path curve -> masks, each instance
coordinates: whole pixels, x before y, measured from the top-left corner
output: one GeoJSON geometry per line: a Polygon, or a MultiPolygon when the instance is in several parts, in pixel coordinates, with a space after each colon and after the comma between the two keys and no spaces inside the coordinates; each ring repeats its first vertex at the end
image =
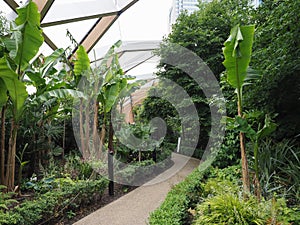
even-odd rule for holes
{"type": "Polygon", "coordinates": [[[143,225],[148,224],[148,218],[151,212],[158,208],[165,198],[167,194],[174,185],[180,182],[197,167],[199,166],[200,160],[192,158],[189,159],[185,156],[173,153],[171,158],[174,162],[173,166],[143,186],[139,187],[118,199],[111,203],[101,208],[80,220],[73,224],[76,225],[143,225]],[[183,168],[179,169],[184,162],[187,162],[183,168]],[[169,174],[175,174],[171,178],[169,174]],[[170,177],[170,178],[164,180],[164,177],[170,177]],[[157,181],[163,181],[158,184],[157,181]]]}

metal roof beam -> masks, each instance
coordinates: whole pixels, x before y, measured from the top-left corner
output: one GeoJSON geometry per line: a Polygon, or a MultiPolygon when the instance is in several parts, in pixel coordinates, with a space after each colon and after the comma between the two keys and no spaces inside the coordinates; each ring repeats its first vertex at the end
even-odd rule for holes
{"type": "Polygon", "coordinates": [[[62,20],[50,22],[46,22],[41,24],[41,27],[46,27],[60,25],[68,23],[78,22],[86,20],[94,19],[98,18],[105,17],[118,14],[118,12],[109,12],[111,13],[99,14],[92,15],[81,17],[72,18],[68,19],[62,20]]]}
{"type": "Polygon", "coordinates": [[[54,2],[56,0],[33,0],[33,2],[35,2],[37,4],[39,12],[40,12],[41,16],[41,22],[44,19],[47,13],[54,2]]]}
{"type": "Polygon", "coordinates": [[[146,58],[134,65],[128,68],[124,71],[124,74],[128,73],[128,72],[142,64],[151,59],[155,56],[153,55],[150,56],[146,58]]]}
{"type": "Polygon", "coordinates": [[[15,12],[16,12],[16,8],[20,7],[19,6],[14,0],[4,0],[4,3],[5,1],[7,5],[15,12]]]}
{"type": "MultiPolygon", "coordinates": [[[[76,22],[80,21],[93,19],[98,18],[105,17],[113,15],[119,15],[121,14],[137,2],[140,0],[133,0],[130,2],[120,10],[103,13],[93,14],[85,16],[78,16],[78,15],[72,18],[56,20],[55,21],[45,22],[40,25],[43,27],[45,27],[59,25],[63,24],[76,22]]],[[[43,2],[43,0],[34,0],[36,1],[43,2]]],[[[50,1],[54,1],[52,0],[47,0],[50,1]]]]}
{"type": "MultiPolygon", "coordinates": [[[[44,10],[47,5],[47,2],[55,2],[53,1],[55,0],[47,0],[49,1],[46,2],[37,0],[34,0],[34,2],[38,5],[39,11],[40,9],[44,10]],[[41,6],[42,2],[44,2],[43,6],[42,4],[41,6]],[[45,8],[40,8],[40,7],[44,7],[45,8]]],[[[45,33],[43,33],[44,39],[44,40],[53,50],[57,49],[57,47],[45,33]]],[[[19,6],[14,0],[4,0],[10,8],[16,12],[16,8],[20,7],[19,6]]]]}
{"type": "Polygon", "coordinates": [[[104,17],[98,20],[92,28],[83,39],[79,44],[83,46],[86,50],[88,52],[95,46],[97,42],[105,33],[109,28],[115,21],[118,17],[118,15],[113,15],[105,17],[104,17]]]}
{"type": "Polygon", "coordinates": [[[44,41],[49,45],[52,50],[56,50],[58,48],[47,35],[43,32],[44,41]]]}

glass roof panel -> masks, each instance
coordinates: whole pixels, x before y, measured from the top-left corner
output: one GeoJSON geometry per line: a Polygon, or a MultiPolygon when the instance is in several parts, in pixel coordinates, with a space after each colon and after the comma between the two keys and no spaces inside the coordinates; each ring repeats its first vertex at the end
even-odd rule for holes
{"type": "Polygon", "coordinates": [[[129,4],[131,4],[129,3],[133,1],[131,0],[115,0],[118,8],[119,10],[125,7],[129,4]]]}
{"type": "Polygon", "coordinates": [[[136,52],[126,52],[120,57],[119,61],[122,68],[125,71],[131,70],[131,69],[144,62],[151,58],[154,55],[149,51],[140,51],[136,52]]]}
{"type": "Polygon", "coordinates": [[[59,25],[48,27],[44,27],[43,30],[46,35],[55,43],[58,48],[66,48],[70,46],[73,50],[76,43],[72,43],[70,36],[67,35],[69,30],[69,34],[73,37],[75,41],[79,44],[86,34],[92,27],[95,23],[96,23],[97,19],[92,19],[90,20],[86,20],[78,22],[71,23],[59,25]]]}
{"type": "Polygon", "coordinates": [[[113,0],[74,0],[56,0],[53,4],[45,17],[43,21],[44,24],[62,21],[67,21],[75,19],[83,19],[86,17],[90,18],[94,18],[98,17],[103,14],[106,14],[118,11],[116,4],[113,0]]]}
{"type": "Polygon", "coordinates": [[[48,56],[52,54],[53,52],[53,51],[50,47],[49,45],[48,45],[44,42],[40,48],[39,53],[37,55],[43,54],[44,56],[48,56]]]}
{"type": "Polygon", "coordinates": [[[119,23],[117,20],[102,37],[96,44],[93,49],[93,50],[89,52],[89,56],[91,60],[95,60],[95,58],[98,59],[102,57],[106,54],[110,47],[118,41],[122,39],[119,27],[119,23]]]}
{"type": "Polygon", "coordinates": [[[13,20],[15,19],[17,15],[4,1],[0,1],[0,12],[4,12],[3,13],[6,17],[7,19],[12,21],[13,20]]]}

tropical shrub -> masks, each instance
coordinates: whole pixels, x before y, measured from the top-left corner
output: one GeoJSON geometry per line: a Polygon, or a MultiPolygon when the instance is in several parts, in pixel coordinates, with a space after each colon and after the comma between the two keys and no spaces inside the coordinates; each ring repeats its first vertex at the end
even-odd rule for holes
{"type": "Polygon", "coordinates": [[[105,189],[107,189],[108,183],[107,179],[89,180],[82,180],[74,181],[69,178],[61,178],[52,181],[57,184],[55,189],[39,195],[32,200],[26,200],[14,208],[6,212],[0,211],[0,223],[7,225],[17,224],[18,225],[27,225],[36,224],[42,221],[48,223],[62,217],[68,210],[73,210],[78,208],[81,206],[89,204],[97,199],[99,200],[105,189]]]}
{"type": "Polygon", "coordinates": [[[267,201],[258,202],[257,198],[252,195],[249,195],[247,200],[243,198],[240,186],[237,185],[237,180],[231,181],[218,178],[210,178],[204,186],[203,199],[196,208],[196,211],[194,211],[195,219],[193,224],[197,225],[212,224],[228,224],[226,225],[242,224],[246,225],[255,224],[290,224],[293,222],[298,223],[300,218],[298,214],[298,209],[291,209],[286,206],[285,198],[277,199],[274,197],[267,201]]]}
{"type": "Polygon", "coordinates": [[[300,149],[297,145],[296,141],[291,140],[287,139],[279,142],[269,139],[261,143],[259,150],[260,157],[259,164],[260,169],[262,172],[261,180],[262,186],[262,193],[265,198],[272,198],[273,194],[275,193],[279,196],[286,198],[288,205],[300,205],[300,165],[300,149]]]}
{"type": "Polygon", "coordinates": [[[300,91],[299,87],[300,79],[298,75],[300,70],[300,46],[299,37],[300,33],[299,26],[300,2],[291,0],[264,0],[262,4],[257,8],[255,17],[257,22],[256,26],[255,39],[253,49],[252,66],[260,71],[263,75],[262,80],[255,85],[245,89],[245,107],[259,110],[265,113],[271,113],[278,114],[274,122],[279,125],[274,137],[278,140],[297,137],[299,142],[299,133],[300,121],[299,117],[300,111],[299,103],[300,91]]]}

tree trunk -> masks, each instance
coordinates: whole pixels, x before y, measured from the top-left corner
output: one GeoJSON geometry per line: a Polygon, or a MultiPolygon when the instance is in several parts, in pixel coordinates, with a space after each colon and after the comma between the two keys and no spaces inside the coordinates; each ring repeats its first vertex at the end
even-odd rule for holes
{"type": "Polygon", "coordinates": [[[83,101],[84,100],[80,99],[80,103],[79,116],[79,121],[80,137],[80,142],[82,154],[85,159],[86,159],[90,158],[86,156],[85,147],[85,143],[84,139],[85,139],[83,127],[83,101]]]}
{"type": "Polygon", "coordinates": [[[104,112],[103,122],[101,130],[100,139],[99,153],[101,154],[102,152],[103,146],[105,142],[106,128],[106,113],[104,112]]]}
{"type": "Polygon", "coordinates": [[[64,117],[63,130],[62,145],[62,150],[63,148],[62,155],[62,159],[64,159],[65,151],[65,147],[66,133],[66,120],[64,117]]]}
{"type": "Polygon", "coordinates": [[[242,165],[242,176],[243,186],[245,197],[250,191],[250,186],[249,175],[248,164],[246,152],[245,147],[245,138],[244,133],[240,132],[239,136],[240,138],[241,157],[242,165]]]}
{"type": "Polygon", "coordinates": [[[113,139],[114,132],[113,129],[112,122],[110,119],[109,126],[109,133],[108,150],[108,167],[109,183],[109,195],[114,195],[114,175],[113,158],[114,154],[113,139]]]}
{"type": "Polygon", "coordinates": [[[8,158],[7,162],[6,179],[6,184],[8,191],[14,191],[15,169],[15,165],[16,149],[16,145],[17,131],[18,129],[14,119],[12,119],[11,125],[11,129],[9,141],[8,158]]]}
{"type": "Polygon", "coordinates": [[[100,144],[98,140],[99,140],[98,131],[98,117],[99,105],[99,101],[96,100],[94,104],[94,115],[92,131],[93,133],[93,151],[97,159],[99,159],[101,156],[101,152],[98,152],[97,146],[100,144]]]}
{"type": "MultiPolygon", "coordinates": [[[[247,157],[245,147],[245,138],[244,133],[240,132],[239,136],[240,142],[241,155],[242,167],[242,179],[243,183],[244,197],[247,198],[248,194],[250,191],[250,186],[249,173],[247,157]]],[[[242,110],[242,99],[241,89],[238,89],[238,116],[243,117],[242,110]]]]}
{"type": "Polygon", "coordinates": [[[91,157],[90,140],[90,110],[89,105],[90,107],[90,102],[88,102],[87,106],[86,104],[85,115],[85,134],[84,132],[85,138],[85,149],[86,153],[89,157],[89,158],[91,157]]]}
{"type": "Polygon", "coordinates": [[[1,164],[0,168],[1,170],[0,181],[4,186],[5,180],[5,126],[6,110],[6,106],[4,106],[2,107],[1,116],[1,149],[1,154],[0,152],[1,158],[1,164]]]}

